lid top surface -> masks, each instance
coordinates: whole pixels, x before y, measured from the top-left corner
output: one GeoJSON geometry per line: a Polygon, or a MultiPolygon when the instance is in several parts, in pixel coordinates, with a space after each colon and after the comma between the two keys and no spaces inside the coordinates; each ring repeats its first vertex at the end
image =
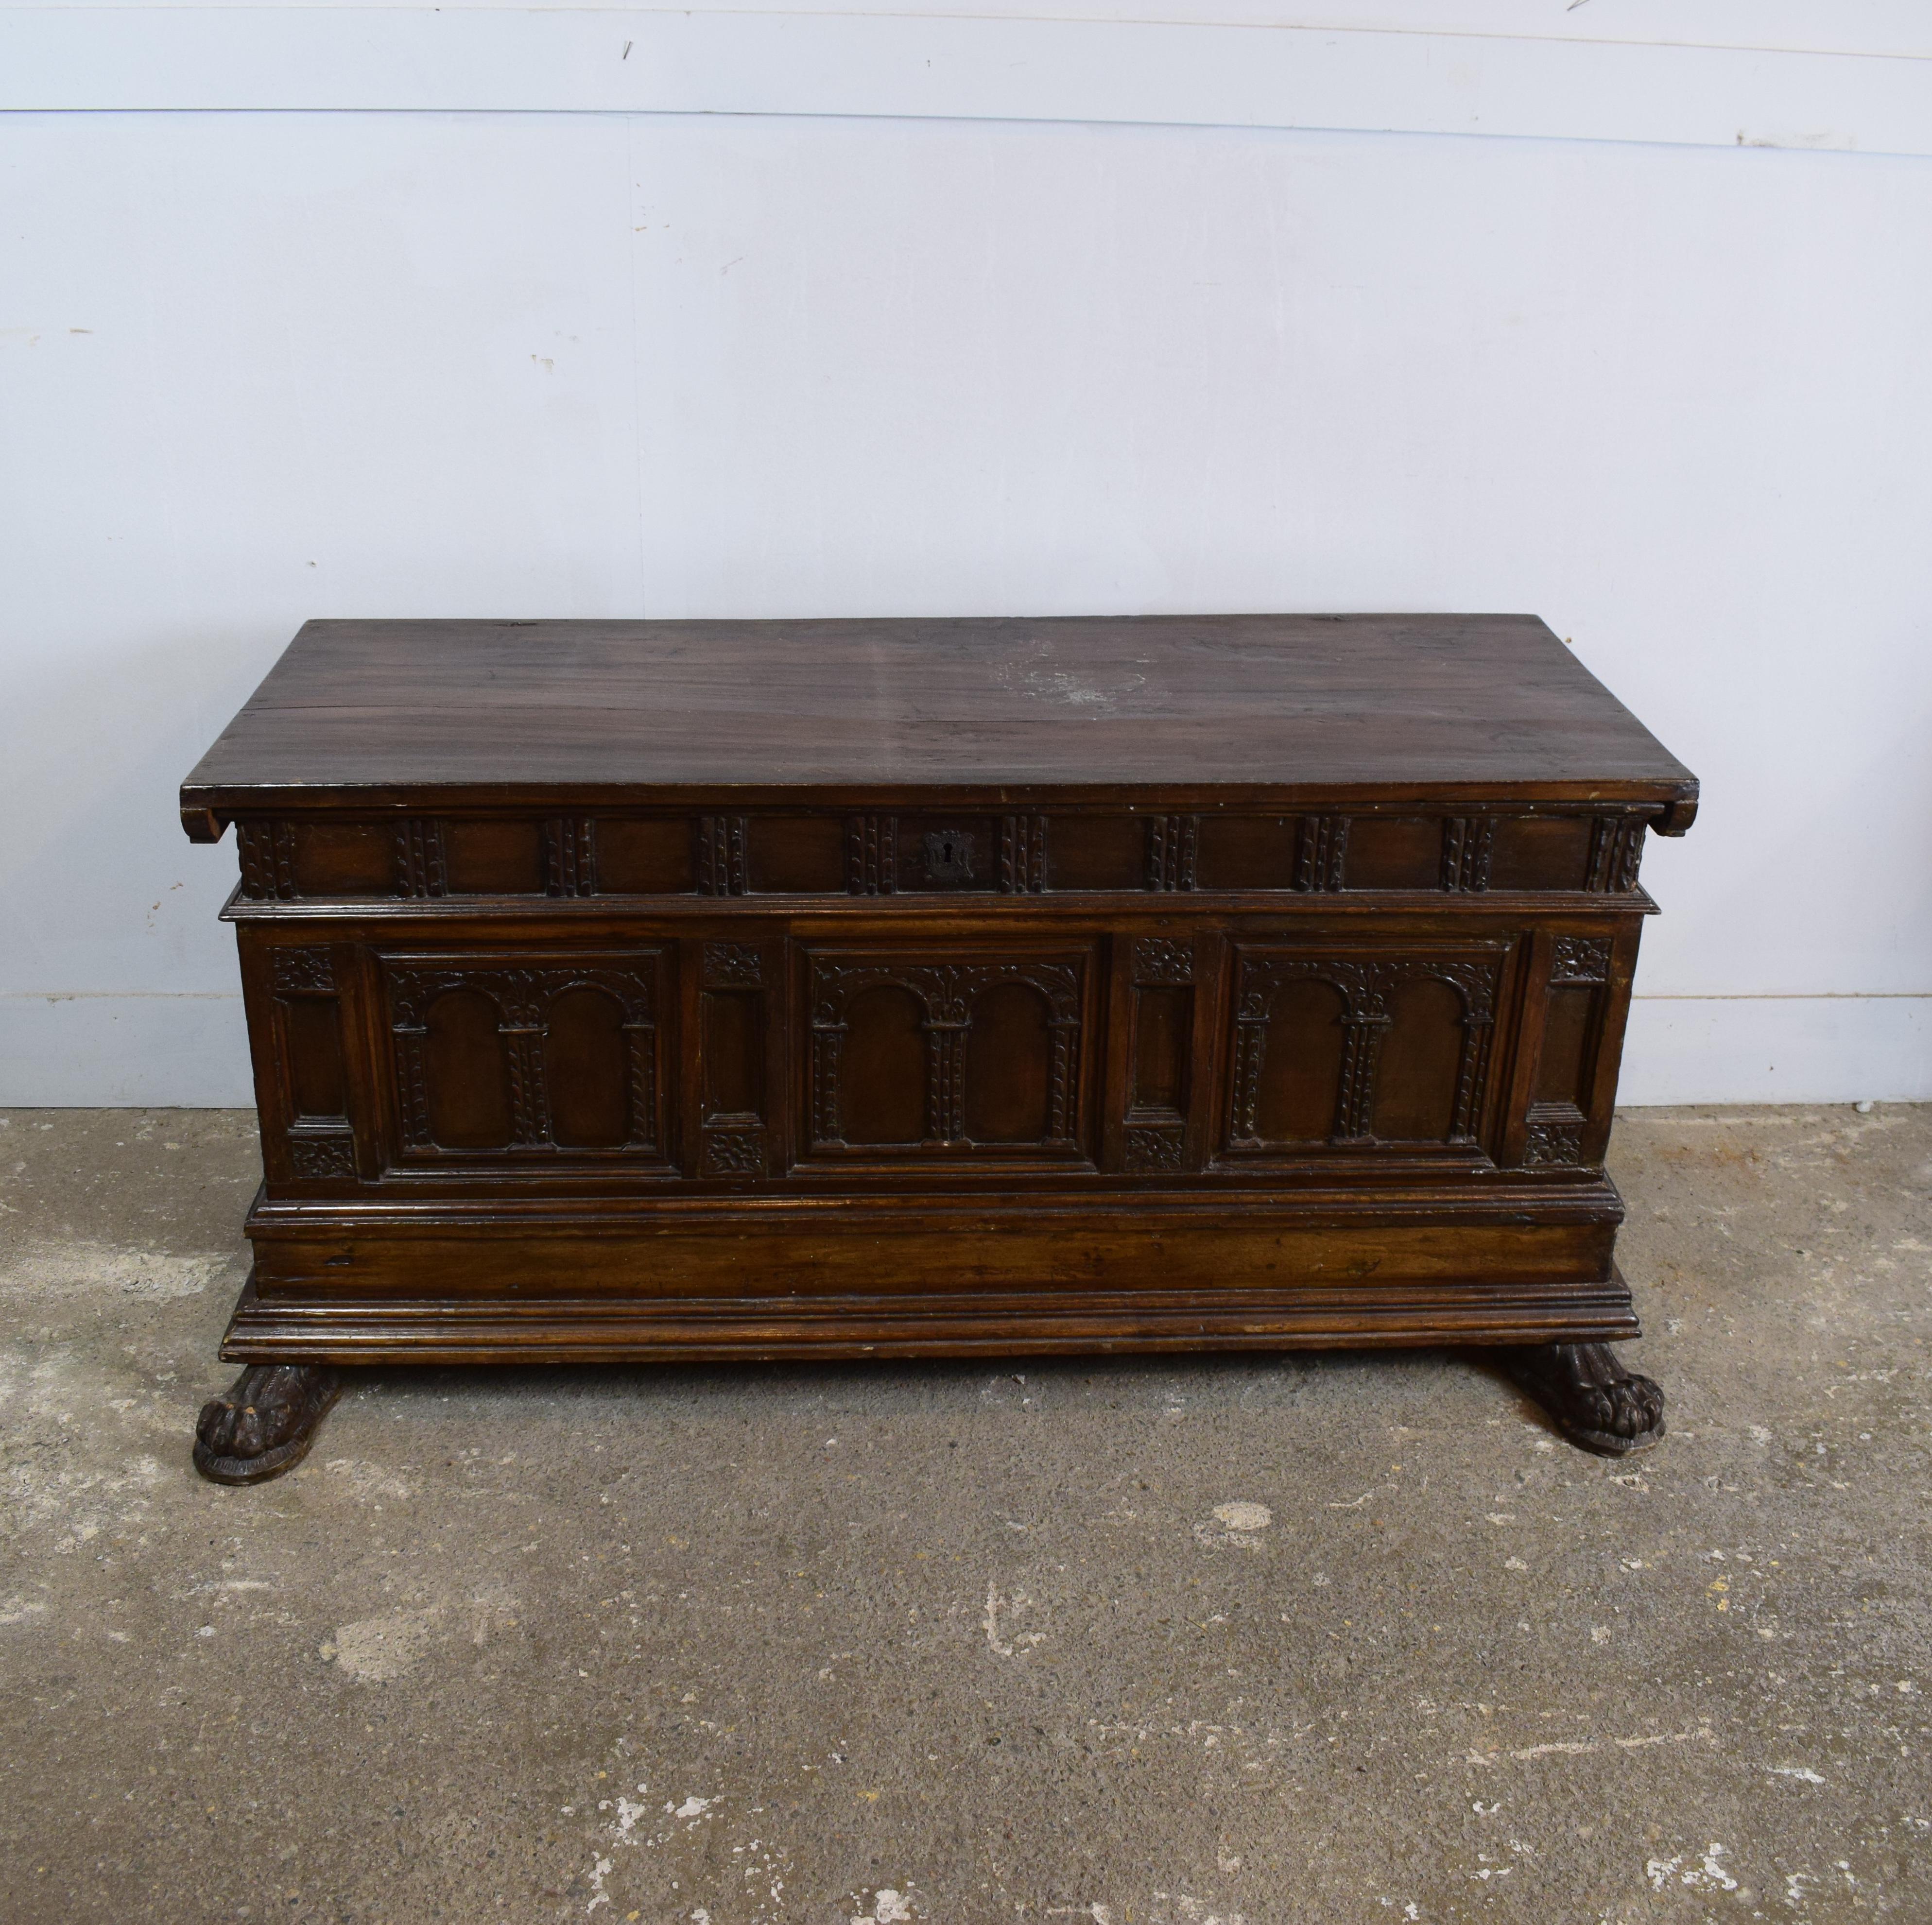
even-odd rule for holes
{"type": "Polygon", "coordinates": [[[183,802],[217,808],[271,790],[756,790],[1366,788],[1435,785],[1694,795],[1694,778],[1538,619],[1522,615],[1257,616],[747,621],[314,621],[306,625],[188,780],[183,802]]]}

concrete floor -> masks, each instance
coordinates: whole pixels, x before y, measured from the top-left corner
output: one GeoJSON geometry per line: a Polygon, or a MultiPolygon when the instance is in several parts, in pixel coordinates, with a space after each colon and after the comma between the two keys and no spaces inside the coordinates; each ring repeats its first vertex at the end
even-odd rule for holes
{"type": "Polygon", "coordinates": [[[5,1921],[651,1921],[651,1925],[1070,1919],[1148,1925],[1328,1921],[1932,1919],[1928,1342],[1932,1320],[1932,1110],[1631,1113],[1612,1163],[1632,1210],[1622,1255],[1652,1334],[1633,1355],[1667,1388],[1672,1437],[1621,1466],[1562,1446],[1517,1395],[1469,1360],[1442,1354],[896,1366],[397,1373],[359,1378],[297,1472],[253,1492],[210,1487],[188,1468],[194,1411],[230,1374],[213,1354],[245,1261],[236,1231],[257,1174],[251,1118],[239,1113],[13,1112],[0,1122],[0,1443],[8,1484],[0,1600],[0,1909],[5,1921]]]}

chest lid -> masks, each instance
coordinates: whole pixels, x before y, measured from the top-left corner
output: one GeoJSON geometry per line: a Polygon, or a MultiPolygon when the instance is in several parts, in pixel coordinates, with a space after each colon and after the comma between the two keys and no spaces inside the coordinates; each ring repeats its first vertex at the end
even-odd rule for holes
{"type": "Polygon", "coordinates": [[[610,806],[813,802],[833,806],[910,799],[1225,808],[1238,804],[1577,802],[1661,805],[1655,827],[1680,833],[1696,811],[1696,780],[1536,617],[1457,614],[746,621],[310,621],[182,787],[183,821],[196,840],[214,840],[237,814],[583,802],[610,806]]]}

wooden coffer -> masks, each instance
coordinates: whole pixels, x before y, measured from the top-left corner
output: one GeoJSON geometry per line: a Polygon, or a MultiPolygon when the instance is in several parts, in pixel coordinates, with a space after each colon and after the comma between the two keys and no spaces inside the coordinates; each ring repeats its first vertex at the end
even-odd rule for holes
{"type": "Polygon", "coordinates": [[[1696,782],[1530,617],[1255,617],[1017,622],[310,623],[182,790],[183,820],[197,840],[238,829],[237,927],[266,1176],[247,1222],[256,1264],[227,1336],[230,1357],[353,1360],[899,1354],[1628,1338],[1637,1330],[1612,1250],[1622,1205],[1602,1168],[1646,895],[1638,879],[1646,832],[1688,826],[1696,782]]]}

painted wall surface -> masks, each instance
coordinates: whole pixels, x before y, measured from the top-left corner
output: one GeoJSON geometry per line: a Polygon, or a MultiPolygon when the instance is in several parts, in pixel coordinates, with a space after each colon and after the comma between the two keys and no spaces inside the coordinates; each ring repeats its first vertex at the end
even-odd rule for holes
{"type": "MultiPolygon", "coordinates": [[[[304,618],[314,615],[747,615],[1484,608],[1539,612],[1705,781],[1705,808],[1688,841],[1651,844],[1645,878],[1666,913],[1647,929],[1624,1084],[1633,1101],[1932,1098],[1932,157],[1723,143],[936,114],[170,106],[84,112],[50,66],[44,107],[0,114],[0,1102],[241,1103],[250,1095],[231,937],[216,919],[236,859],[182,838],[174,787],[304,618]]],[[[1790,30],[1852,10],[1786,7],[1790,30]]]]}

